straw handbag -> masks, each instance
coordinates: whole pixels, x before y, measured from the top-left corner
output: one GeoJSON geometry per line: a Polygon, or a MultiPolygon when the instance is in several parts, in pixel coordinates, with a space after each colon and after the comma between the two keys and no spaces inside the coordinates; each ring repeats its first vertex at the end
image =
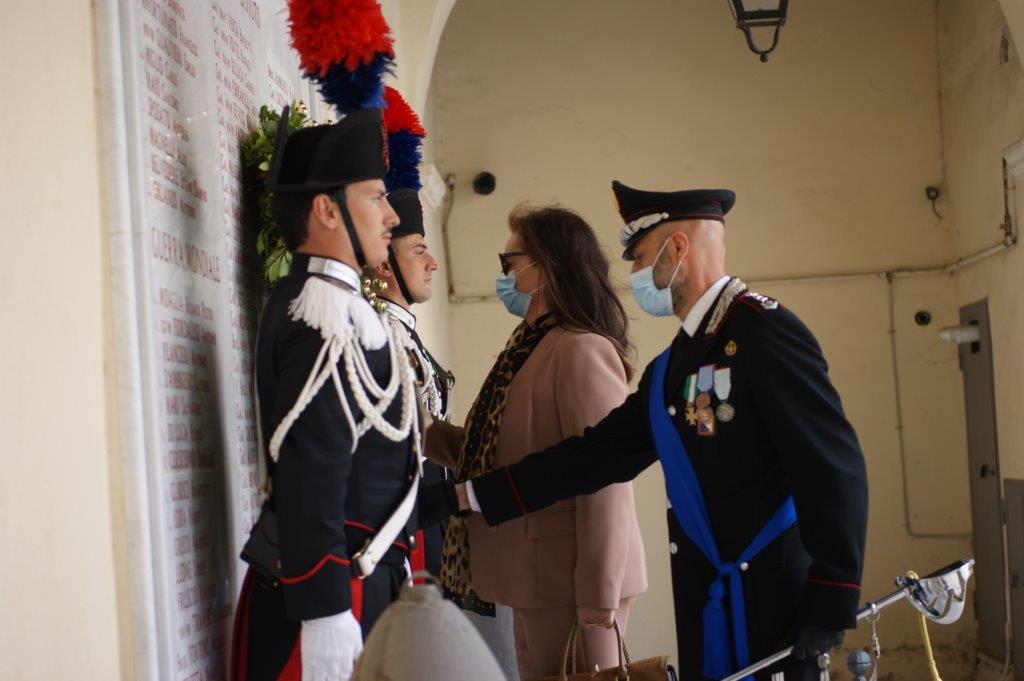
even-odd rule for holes
{"type": "Polygon", "coordinates": [[[613,622],[619,649],[619,667],[597,672],[583,670],[577,673],[576,664],[576,654],[579,641],[580,630],[578,622],[574,620],[570,628],[564,651],[561,672],[559,676],[537,677],[528,681],[678,681],[675,669],[668,665],[668,656],[655,657],[633,662],[630,658],[617,623],[613,622]],[[571,673],[569,670],[571,659],[571,673]]]}

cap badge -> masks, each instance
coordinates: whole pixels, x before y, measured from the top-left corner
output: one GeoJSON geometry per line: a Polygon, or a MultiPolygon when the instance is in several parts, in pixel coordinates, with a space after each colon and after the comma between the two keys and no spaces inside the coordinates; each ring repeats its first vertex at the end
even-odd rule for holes
{"type": "Polygon", "coordinates": [[[663,213],[656,213],[648,214],[627,223],[620,236],[620,240],[623,245],[628,245],[631,237],[643,230],[648,228],[657,223],[669,218],[669,213],[661,212],[663,213]]]}

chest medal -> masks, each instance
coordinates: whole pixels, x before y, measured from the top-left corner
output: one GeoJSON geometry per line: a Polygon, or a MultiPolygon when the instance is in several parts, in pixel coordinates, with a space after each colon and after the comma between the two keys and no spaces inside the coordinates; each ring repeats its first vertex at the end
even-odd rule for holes
{"type": "Polygon", "coordinates": [[[719,421],[726,422],[731,421],[735,415],[735,408],[727,402],[731,389],[731,369],[727,367],[715,370],[714,375],[714,391],[720,402],[715,413],[719,421]]]}
{"type": "Polygon", "coordinates": [[[702,437],[710,437],[714,435],[716,430],[716,420],[715,413],[711,408],[711,392],[714,382],[714,365],[707,365],[700,367],[697,376],[697,389],[699,393],[696,399],[697,434],[702,437]]]}
{"type": "Polygon", "coordinates": [[[695,402],[696,398],[696,374],[691,374],[686,379],[683,391],[685,403],[685,419],[688,426],[697,426],[696,406],[695,402]]]}
{"type": "Polygon", "coordinates": [[[684,384],[683,393],[685,404],[685,420],[688,426],[695,427],[700,437],[711,437],[716,434],[718,422],[727,423],[735,418],[735,408],[729,401],[732,387],[731,367],[718,368],[714,365],[701,366],[697,373],[689,375],[684,384]],[[713,405],[716,397],[718,405],[713,405]]]}
{"type": "Polygon", "coordinates": [[[693,426],[697,425],[697,414],[695,406],[692,404],[687,404],[685,411],[685,420],[689,426],[693,426]]]}

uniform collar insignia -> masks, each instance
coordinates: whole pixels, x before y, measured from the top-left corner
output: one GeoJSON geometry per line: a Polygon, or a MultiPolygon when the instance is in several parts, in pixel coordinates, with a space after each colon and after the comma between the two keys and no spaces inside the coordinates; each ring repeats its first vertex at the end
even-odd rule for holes
{"type": "Polygon", "coordinates": [[[721,330],[731,311],[748,290],[746,286],[739,278],[731,278],[725,285],[702,320],[693,338],[684,343],[673,356],[668,368],[668,373],[665,378],[666,398],[677,394],[682,387],[686,377],[701,365],[705,356],[716,346],[716,334],[721,330]]]}
{"type": "Polygon", "coordinates": [[[747,285],[738,278],[732,278],[725,287],[722,292],[712,310],[705,329],[705,336],[712,336],[717,333],[722,323],[726,318],[732,306],[741,296],[747,289],[747,285]]]}
{"type": "Polygon", "coordinates": [[[777,300],[756,292],[748,291],[744,297],[754,300],[757,303],[765,310],[773,310],[779,307],[779,303],[777,300]]]}
{"type": "Polygon", "coordinates": [[[388,315],[398,320],[410,330],[415,330],[417,319],[415,315],[405,308],[398,304],[386,298],[383,298],[385,305],[385,310],[388,315]]]}
{"type": "Polygon", "coordinates": [[[318,274],[343,284],[351,289],[353,293],[360,291],[360,277],[358,272],[350,266],[338,260],[317,256],[309,256],[305,271],[312,274],[318,274]]]}

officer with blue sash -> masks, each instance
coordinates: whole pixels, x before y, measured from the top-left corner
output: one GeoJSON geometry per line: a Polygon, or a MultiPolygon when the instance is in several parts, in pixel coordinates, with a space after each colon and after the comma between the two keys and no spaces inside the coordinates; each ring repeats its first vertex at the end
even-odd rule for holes
{"type": "Polygon", "coordinates": [[[659,459],[666,479],[672,574],[681,678],[690,681],[722,678],[789,644],[795,644],[795,658],[756,676],[760,681],[783,671],[787,680],[818,679],[817,656],[840,644],[845,630],[855,626],[867,522],[867,474],[860,446],[827,373],[827,366],[816,339],[798,317],[775,300],[754,292],[725,273],[724,218],[736,199],[728,190],[645,192],[614,182],[613,188],[625,226],[621,235],[625,259],[633,261],[632,288],[639,306],[654,316],[679,316],[683,325],[671,344],[646,368],[637,390],[597,425],[576,437],[455,488],[462,508],[481,512],[491,526],[576,495],[593,493],[605,485],[630,480],[659,459]]]}

